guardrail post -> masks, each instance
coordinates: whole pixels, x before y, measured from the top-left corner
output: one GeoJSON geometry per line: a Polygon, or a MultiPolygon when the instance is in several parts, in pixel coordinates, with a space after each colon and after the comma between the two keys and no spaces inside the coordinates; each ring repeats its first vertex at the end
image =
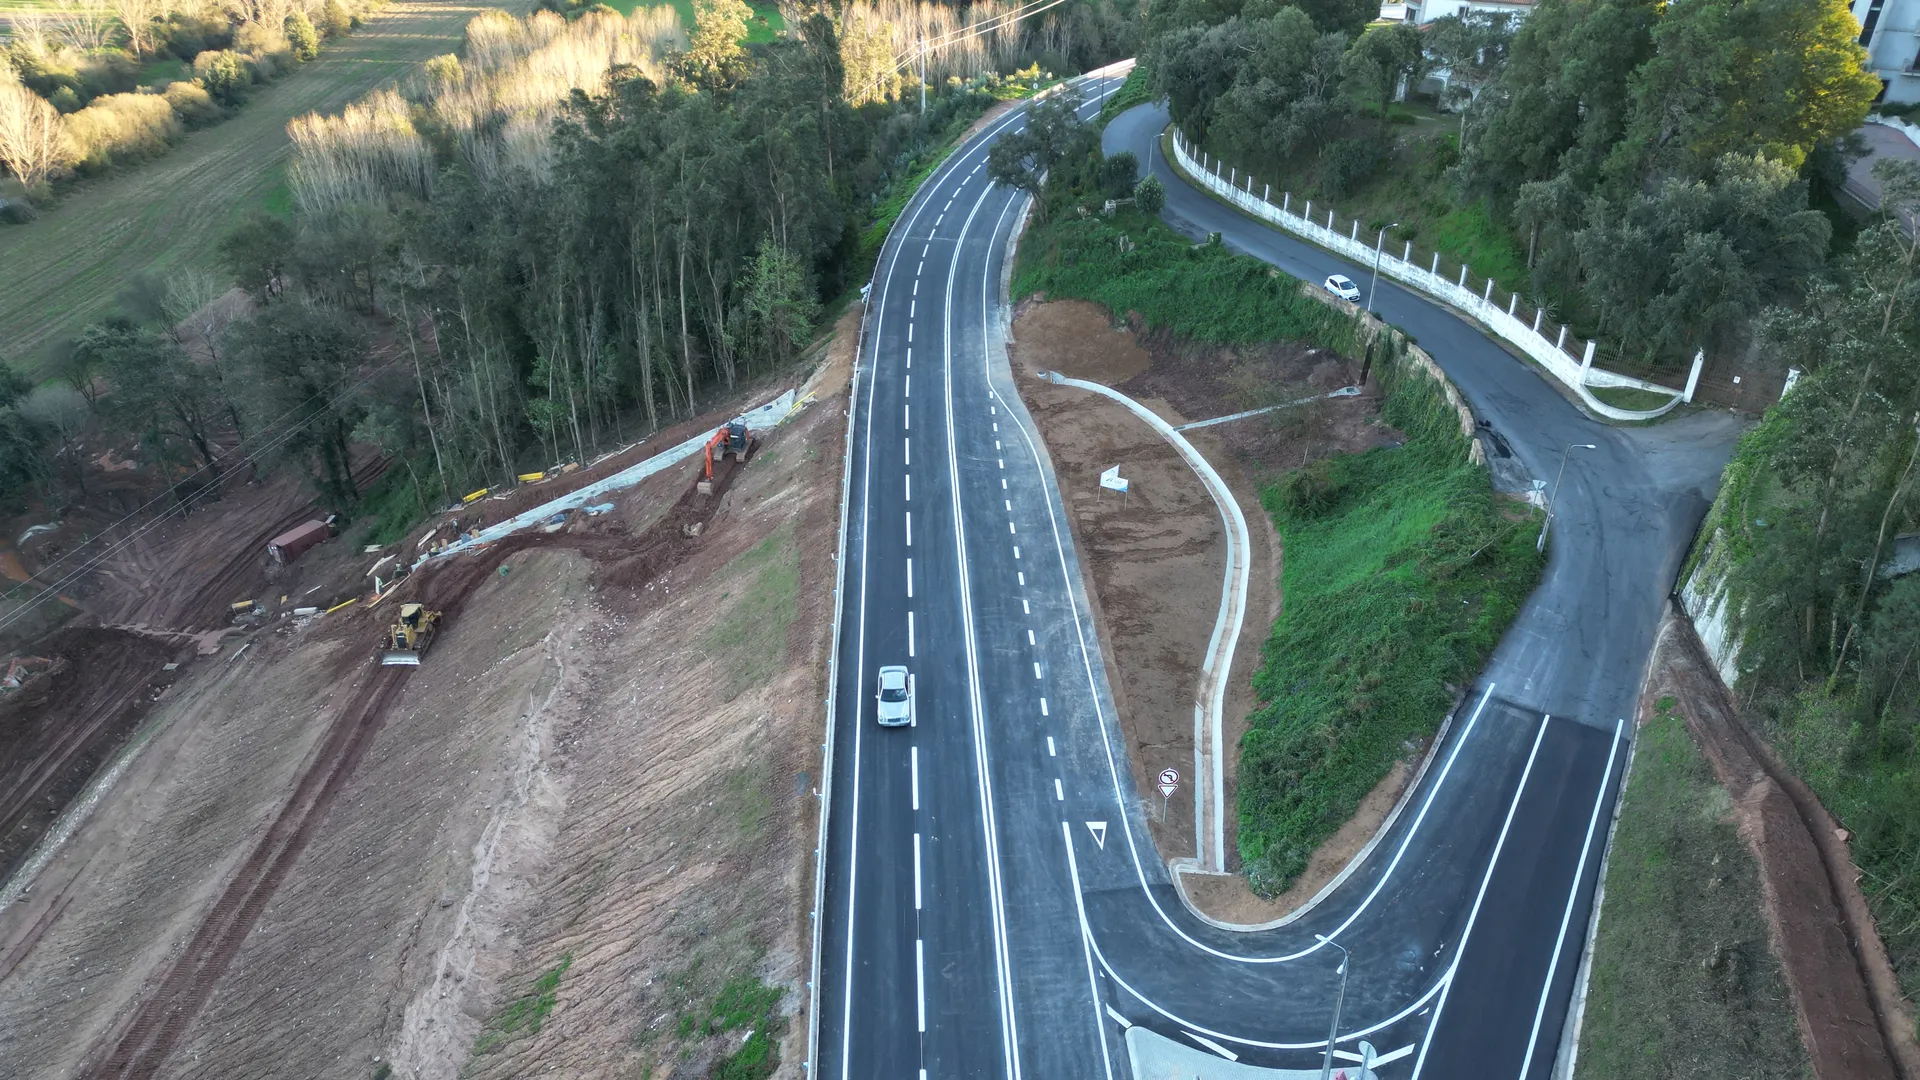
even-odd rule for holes
{"type": "Polygon", "coordinates": [[[1483,302],[1490,302],[1491,289],[1494,283],[1492,278],[1488,278],[1483,293],[1483,302]]]}
{"type": "Polygon", "coordinates": [[[1305,209],[1303,213],[1303,219],[1310,223],[1312,214],[1312,203],[1309,199],[1305,205],[1305,209]]]}
{"type": "Polygon", "coordinates": [[[1327,229],[1329,233],[1331,233],[1334,220],[1334,211],[1330,208],[1328,216],[1327,229]]]}
{"type": "Polygon", "coordinates": [[[1229,186],[1237,186],[1237,167],[1233,167],[1230,171],[1229,186]]]}
{"type": "Polygon", "coordinates": [[[1263,197],[1262,201],[1270,205],[1270,184],[1263,184],[1263,197]]]}

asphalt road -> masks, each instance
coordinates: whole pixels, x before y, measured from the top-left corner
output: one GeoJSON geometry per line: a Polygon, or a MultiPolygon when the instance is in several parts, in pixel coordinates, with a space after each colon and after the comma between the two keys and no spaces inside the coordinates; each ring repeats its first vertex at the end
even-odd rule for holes
{"type": "MultiPolygon", "coordinates": [[[[1460,708],[1408,808],[1340,886],[1287,925],[1254,933],[1215,928],[1184,909],[1145,832],[1053,473],[1006,365],[1001,274],[1024,197],[987,183],[983,158],[996,126],[961,149],[921,190],[890,238],[875,277],[854,395],[851,480],[825,872],[816,1075],[826,1077],[1128,1077],[1120,1031],[1132,1024],[1257,1065],[1316,1068],[1325,1049],[1341,955],[1321,934],[1353,954],[1336,1050],[1351,1055],[1363,1037],[1389,1059],[1380,1076],[1542,1078],[1552,1067],[1577,970],[1608,821],[1628,750],[1630,710],[1665,595],[1737,432],[1731,418],[1703,411],[1652,428],[1616,429],[1588,420],[1540,377],[1454,315],[1383,282],[1375,309],[1417,336],[1531,474],[1551,479],[1565,445],[1579,442],[1559,494],[1548,574],[1460,708]],[[914,671],[916,725],[882,730],[873,721],[877,668],[895,662],[914,671]]],[[[1165,116],[1143,106],[1108,128],[1107,150],[1131,149],[1168,184],[1168,220],[1196,236],[1209,232],[1308,281],[1357,269],[1237,215],[1174,178],[1151,145],[1165,116]]]]}

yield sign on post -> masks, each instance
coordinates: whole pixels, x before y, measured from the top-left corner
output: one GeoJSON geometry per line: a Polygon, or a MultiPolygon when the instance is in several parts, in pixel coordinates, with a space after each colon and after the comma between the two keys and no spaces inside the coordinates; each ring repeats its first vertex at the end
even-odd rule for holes
{"type": "Polygon", "coordinates": [[[1128,491],[1128,480],[1119,476],[1119,466],[1115,465],[1104,471],[1100,477],[1100,484],[1103,488],[1124,493],[1128,491]]]}
{"type": "Polygon", "coordinates": [[[1173,768],[1168,768],[1161,771],[1158,778],[1158,787],[1164,798],[1169,798],[1177,788],[1179,781],[1179,772],[1173,768]]]}

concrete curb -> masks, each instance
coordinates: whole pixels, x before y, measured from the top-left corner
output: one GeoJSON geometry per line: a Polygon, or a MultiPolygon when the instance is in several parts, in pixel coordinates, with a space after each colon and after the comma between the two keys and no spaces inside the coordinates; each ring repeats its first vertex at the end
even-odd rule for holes
{"type": "Polygon", "coordinates": [[[1223,714],[1232,661],[1243,624],[1250,577],[1251,543],[1245,517],[1230,489],[1205,457],[1177,429],[1130,397],[1103,385],[1047,372],[1043,377],[1056,384],[1091,391],[1123,404],[1172,444],[1200,478],[1215,503],[1226,530],[1228,553],[1220,610],[1207,650],[1195,703],[1196,811],[1196,867],[1201,873],[1226,874],[1224,842],[1224,773],[1223,714]]]}

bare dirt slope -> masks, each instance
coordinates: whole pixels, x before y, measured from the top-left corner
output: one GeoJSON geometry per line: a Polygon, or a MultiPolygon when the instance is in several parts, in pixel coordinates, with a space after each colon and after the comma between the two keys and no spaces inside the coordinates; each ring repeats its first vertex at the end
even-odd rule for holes
{"type": "Polygon", "coordinates": [[[0,916],[0,1061],[36,1063],[23,1076],[369,1076],[385,1064],[398,1076],[703,1075],[709,1061],[740,1048],[741,1031],[707,1035],[708,1018],[722,984],[754,975],[802,1000],[805,905],[837,521],[848,325],[812,406],[770,437],[755,461],[725,474],[714,498],[691,492],[691,467],[666,471],[618,498],[622,512],[516,537],[481,554],[430,565],[381,608],[354,607],[304,626],[281,619],[236,660],[204,661],[160,703],[158,734],[25,900],[0,916]],[[445,630],[420,669],[378,669],[371,657],[392,603],[414,597],[449,611],[445,630]]]}
{"type": "MultiPolygon", "coordinates": [[[[1225,564],[1225,540],[1218,510],[1175,450],[1124,407],[1093,395],[1028,377],[1045,369],[1114,386],[1175,424],[1238,412],[1337,388],[1352,378],[1344,359],[1289,342],[1240,347],[1207,346],[1114,327],[1099,306],[1076,300],[1023,304],[1014,321],[1011,352],[1022,395],[1048,443],[1089,583],[1138,790],[1147,793],[1159,853],[1168,860],[1194,855],[1191,787],[1184,787],[1163,809],[1151,781],[1163,767],[1174,766],[1192,783],[1194,699],[1203,655],[1216,618],[1225,564]],[[1097,486],[1100,471],[1117,464],[1132,488],[1125,504],[1097,486]]],[[[1187,433],[1234,491],[1249,522],[1255,543],[1253,589],[1231,676],[1225,741],[1235,748],[1256,703],[1251,686],[1268,630],[1280,612],[1280,544],[1257,494],[1262,481],[1307,459],[1396,440],[1396,434],[1379,422],[1372,397],[1334,400],[1187,433]]],[[[1402,768],[1364,804],[1360,817],[1327,845],[1293,891],[1272,904],[1255,898],[1238,877],[1187,880],[1191,897],[1210,914],[1234,921],[1264,921],[1292,909],[1338,872],[1391,808],[1407,770],[1402,768]]],[[[1237,752],[1229,748],[1226,770],[1230,852],[1237,752]]]]}

